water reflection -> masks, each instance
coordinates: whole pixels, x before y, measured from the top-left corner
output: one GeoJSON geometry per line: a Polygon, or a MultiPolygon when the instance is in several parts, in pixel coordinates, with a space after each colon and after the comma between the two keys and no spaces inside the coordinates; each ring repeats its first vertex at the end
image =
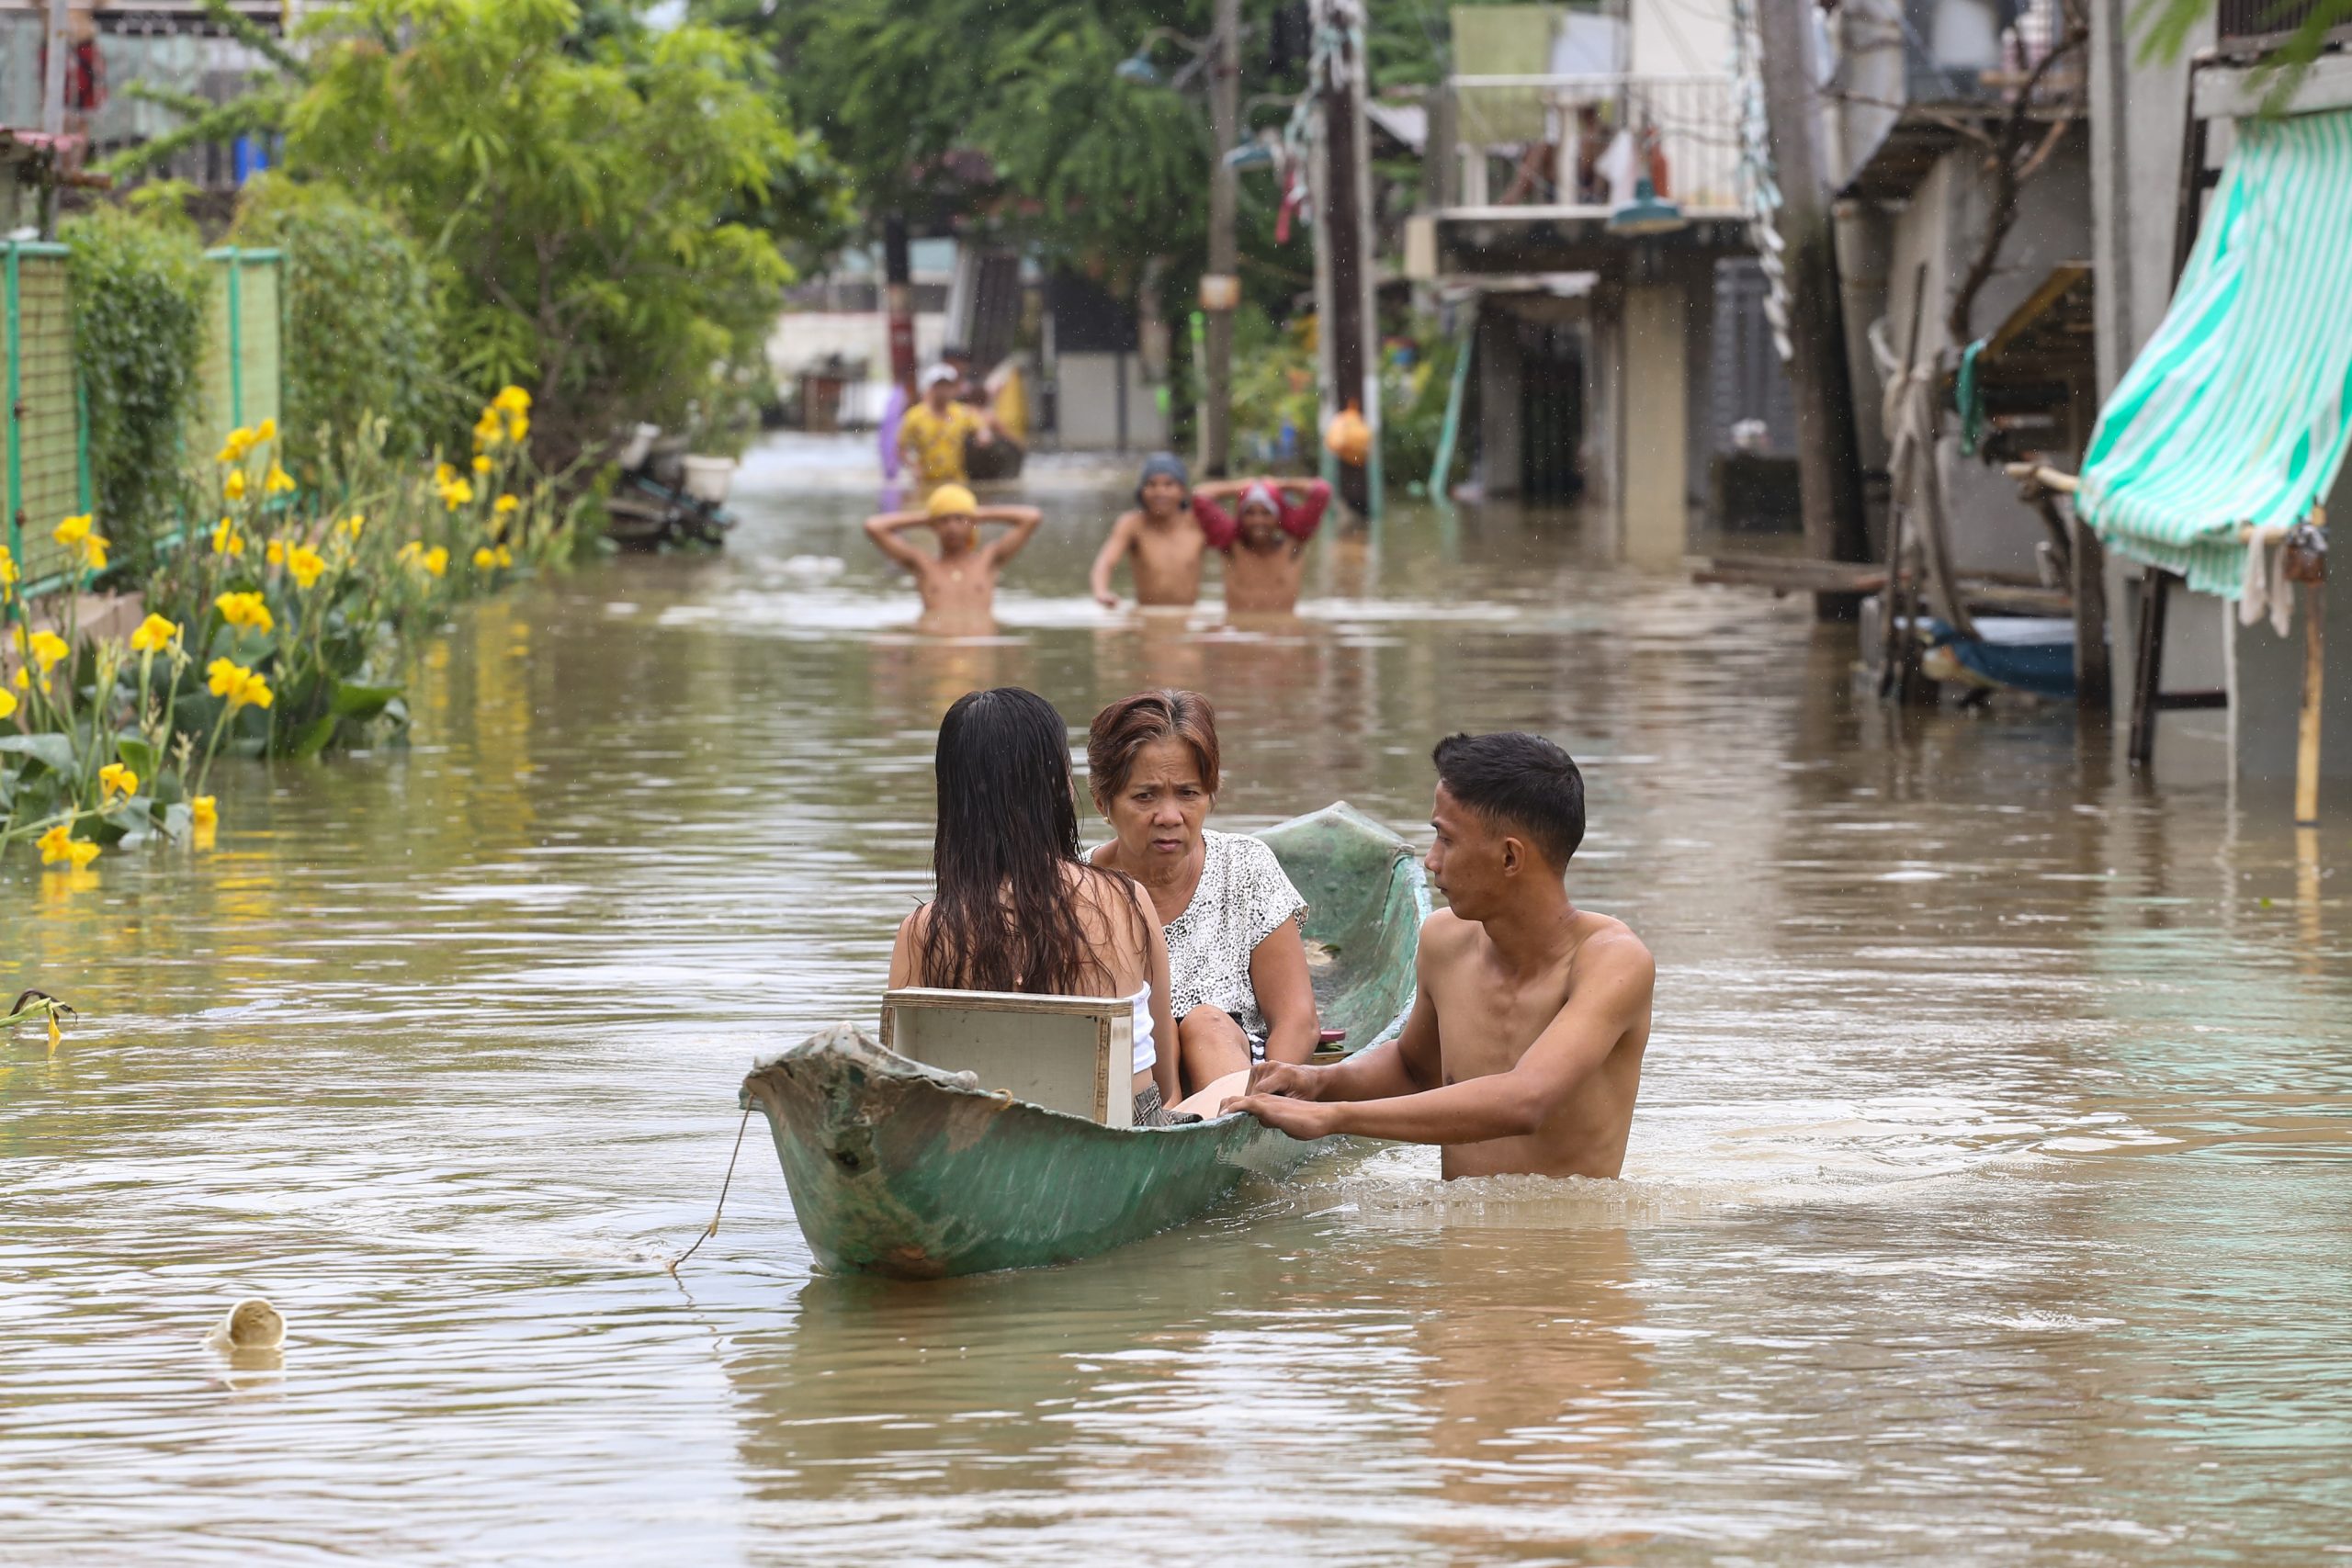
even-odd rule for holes
{"type": "Polygon", "coordinates": [[[475,609],[419,662],[414,745],[323,767],[238,768],[216,851],[107,857],[83,888],[13,860],[0,873],[0,945],[12,984],[56,990],[85,1014],[53,1056],[34,1030],[0,1043],[0,1289],[13,1328],[0,1382],[0,1556],[268,1561],[356,1553],[429,1560],[1297,1558],[1319,1562],[2319,1559],[2352,1534],[2346,1318],[2352,1040],[2341,826],[2299,836],[2277,802],[2139,781],[2061,714],[1889,714],[1845,692],[1851,643],[1792,604],[1625,571],[1589,549],[1574,516],[1482,508],[1317,544],[1298,615],[1274,623],[1103,614],[1082,596],[1086,563],[1124,484],[1040,465],[1046,527],[1010,571],[993,639],[912,637],[913,599],[855,533],[872,496],[779,446],[746,469],[747,523],[723,557],[605,564],[475,609]],[[1455,728],[1540,727],[1586,761],[1593,817],[1577,895],[1636,925],[1661,957],[1660,1010],[1624,1183],[1442,1184],[1419,1151],[1351,1152],[1200,1224],[1069,1269],[910,1290],[817,1279],[755,1137],[719,1230],[676,1282],[659,1269],[707,1220],[734,1128],[733,1084],[752,1055],[874,1007],[891,928],[924,884],[933,725],[963,690],[1010,682],[1043,690],[1073,723],[1143,683],[1193,684],[1219,704],[1236,827],[1343,798],[1410,829],[1428,809],[1430,743],[1455,728]],[[230,1300],[259,1292],[297,1325],[279,1371],[235,1369],[198,1343],[230,1300]]]}

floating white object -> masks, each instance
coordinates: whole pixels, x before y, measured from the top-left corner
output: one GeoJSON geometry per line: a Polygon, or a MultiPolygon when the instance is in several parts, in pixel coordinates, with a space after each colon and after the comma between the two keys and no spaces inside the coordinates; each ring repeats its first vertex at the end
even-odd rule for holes
{"type": "Polygon", "coordinates": [[[274,1349],[284,1345],[286,1324],[283,1315],[268,1302],[260,1298],[248,1298],[233,1304],[220,1324],[207,1336],[207,1343],[223,1350],[274,1349]]]}
{"type": "Polygon", "coordinates": [[[632,469],[642,464],[650,453],[652,443],[660,435],[660,425],[641,423],[636,425],[629,439],[623,446],[616,457],[617,464],[624,469],[632,469]]]}
{"type": "Polygon", "coordinates": [[[684,491],[693,498],[715,504],[724,502],[728,496],[738,463],[731,457],[689,455],[683,458],[684,491]]]}

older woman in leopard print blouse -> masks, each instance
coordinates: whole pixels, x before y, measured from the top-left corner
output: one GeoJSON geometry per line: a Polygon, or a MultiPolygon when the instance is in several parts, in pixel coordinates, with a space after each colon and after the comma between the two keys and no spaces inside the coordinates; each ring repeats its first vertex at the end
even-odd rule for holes
{"type": "Polygon", "coordinates": [[[1268,847],[1259,839],[1204,829],[1221,778],[1213,708],[1196,692],[1143,692],[1102,709],[1090,728],[1090,790],[1115,837],[1091,853],[1092,863],[1133,876],[1150,895],[1163,925],[1170,963],[1171,1010],[1178,1031],[1180,1074],[1186,1095],[1263,1059],[1303,1063],[1317,1046],[1318,1023],[1300,921],[1306,906],[1268,847]]]}

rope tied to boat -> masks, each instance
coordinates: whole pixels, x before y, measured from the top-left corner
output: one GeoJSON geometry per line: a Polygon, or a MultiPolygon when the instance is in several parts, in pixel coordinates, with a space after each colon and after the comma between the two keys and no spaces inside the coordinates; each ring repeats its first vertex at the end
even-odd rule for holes
{"type": "Polygon", "coordinates": [[[697,1250],[704,1241],[716,1235],[747,1127],[752,1107],[746,1105],[739,1125],[738,1133],[712,1219],[687,1249],[677,1257],[665,1262],[665,1269],[673,1277],[676,1277],[679,1268],[697,1250]]]}

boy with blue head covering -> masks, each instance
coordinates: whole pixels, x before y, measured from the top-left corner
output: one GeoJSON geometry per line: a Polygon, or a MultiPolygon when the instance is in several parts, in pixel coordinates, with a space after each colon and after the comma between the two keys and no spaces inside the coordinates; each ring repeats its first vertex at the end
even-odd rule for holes
{"type": "Polygon", "coordinates": [[[1121,514],[1093,563],[1090,584],[1095,599],[1109,608],[1120,603],[1111,585],[1112,574],[1123,558],[1130,562],[1137,604],[1147,606],[1189,606],[1197,600],[1207,538],[1190,507],[1191,491],[1185,464],[1171,453],[1158,453],[1145,459],[1136,491],[1136,507],[1121,514]]]}

